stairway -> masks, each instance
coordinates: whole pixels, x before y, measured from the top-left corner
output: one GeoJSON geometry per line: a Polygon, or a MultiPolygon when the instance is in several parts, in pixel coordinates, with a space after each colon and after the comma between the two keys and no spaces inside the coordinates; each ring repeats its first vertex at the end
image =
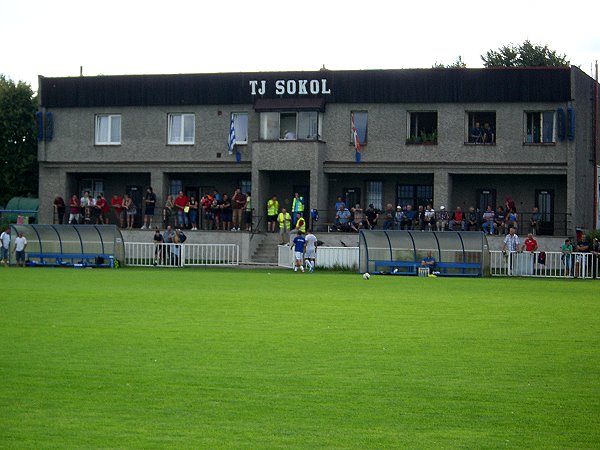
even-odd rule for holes
{"type": "Polygon", "coordinates": [[[280,241],[279,234],[277,233],[265,233],[262,242],[257,247],[250,260],[255,263],[277,265],[278,259],[278,245],[280,241]]]}

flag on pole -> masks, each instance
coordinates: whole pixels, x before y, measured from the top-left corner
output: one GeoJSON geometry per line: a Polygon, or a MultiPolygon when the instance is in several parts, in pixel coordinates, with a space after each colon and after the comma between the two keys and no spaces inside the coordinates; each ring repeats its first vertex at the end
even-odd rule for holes
{"type": "Polygon", "coordinates": [[[351,116],[351,120],[353,139],[355,150],[355,158],[357,163],[360,162],[361,158],[361,149],[360,142],[358,136],[357,130],[355,124],[354,118],[354,114],[352,112],[351,116]]]}
{"type": "Polygon", "coordinates": [[[234,114],[231,114],[230,119],[230,129],[229,134],[228,151],[229,155],[232,155],[235,147],[235,139],[236,141],[235,133],[234,118],[234,114]]]}

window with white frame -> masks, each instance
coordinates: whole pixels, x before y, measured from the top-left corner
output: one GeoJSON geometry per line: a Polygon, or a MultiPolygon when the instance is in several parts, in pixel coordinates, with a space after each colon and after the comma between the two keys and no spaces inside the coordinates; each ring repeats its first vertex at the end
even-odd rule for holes
{"type": "Polygon", "coordinates": [[[95,116],[95,145],[121,145],[121,115],[117,114],[101,114],[95,116]]]}
{"type": "Polygon", "coordinates": [[[235,145],[243,145],[248,143],[248,113],[232,113],[232,117],[234,126],[235,134],[235,145]]]}
{"type": "Polygon", "coordinates": [[[354,120],[354,125],[356,129],[358,138],[360,145],[363,145],[367,143],[368,131],[368,111],[352,111],[351,114],[350,137],[351,138],[350,142],[354,145],[354,135],[352,127],[352,116],[354,120]]]}
{"type": "Polygon", "coordinates": [[[555,112],[553,111],[537,111],[533,112],[525,112],[524,123],[524,143],[551,143],[555,142],[554,132],[555,112]]]}
{"type": "Polygon", "coordinates": [[[383,181],[367,181],[367,205],[373,204],[375,209],[379,210],[383,209],[383,181]]]}
{"type": "Polygon", "coordinates": [[[318,140],[321,135],[322,114],[316,111],[301,111],[299,112],[262,112],[260,115],[260,140],[318,140]]]}
{"type": "Polygon", "coordinates": [[[194,144],[195,134],[195,118],[194,114],[172,113],[168,115],[168,141],[169,145],[189,145],[194,144]]]}

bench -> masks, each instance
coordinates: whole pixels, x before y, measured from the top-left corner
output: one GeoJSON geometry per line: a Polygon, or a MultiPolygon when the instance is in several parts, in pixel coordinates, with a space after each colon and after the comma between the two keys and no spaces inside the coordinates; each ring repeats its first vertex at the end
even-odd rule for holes
{"type": "Polygon", "coordinates": [[[113,255],[93,253],[57,253],[35,252],[27,252],[27,257],[28,259],[32,258],[39,259],[39,262],[32,262],[32,265],[70,266],[79,267],[113,267],[114,262],[113,255]],[[97,263],[98,259],[101,259],[105,262],[97,263]],[[48,262],[45,260],[51,260],[48,262]]]}
{"type": "Polygon", "coordinates": [[[381,260],[374,261],[375,271],[379,273],[383,273],[383,271],[377,269],[382,267],[388,268],[390,273],[401,275],[415,275],[417,272],[417,268],[421,265],[420,262],[410,261],[399,261],[381,260]],[[412,270],[406,271],[400,271],[394,272],[393,269],[400,269],[402,268],[409,268],[412,270]]]}
{"type": "Polygon", "coordinates": [[[481,275],[481,263],[472,263],[450,262],[436,262],[434,270],[441,273],[438,275],[445,276],[464,276],[477,277],[481,275]],[[461,270],[458,272],[448,272],[449,268],[450,270],[456,269],[461,270]],[[466,272],[467,268],[469,270],[476,269],[478,272],[466,272]]]}

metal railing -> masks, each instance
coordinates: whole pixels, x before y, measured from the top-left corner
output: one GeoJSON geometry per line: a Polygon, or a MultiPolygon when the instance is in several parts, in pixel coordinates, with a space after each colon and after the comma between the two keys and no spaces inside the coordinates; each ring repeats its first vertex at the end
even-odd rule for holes
{"type": "MultiPolygon", "coordinates": [[[[322,268],[357,271],[359,262],[359,247],[318,247],[316,255],[315,264],[316,268],[322,268]]],[[[278,247],[278,266],[288,268],[292,268],[294,263],[294,258],[293,249],[285,244],[278,247]]]]}
{"type": "Polygon", "coordinates": [[[125,242],[125,265],[130,266],[147,266],[170,267],[199,266],[235,266],[239,265],[239,245],[235,244],[162,244],[131,242],[125,242]]]}
{"type": "Polygon", "coordinates": [[[535,277],[564,278],[599,278],[599,256],[589,253],[580,253],[564,254],[560,252],[512,252],[490,251],[490,271],[492,276],[512,276],[535,277]]]}

